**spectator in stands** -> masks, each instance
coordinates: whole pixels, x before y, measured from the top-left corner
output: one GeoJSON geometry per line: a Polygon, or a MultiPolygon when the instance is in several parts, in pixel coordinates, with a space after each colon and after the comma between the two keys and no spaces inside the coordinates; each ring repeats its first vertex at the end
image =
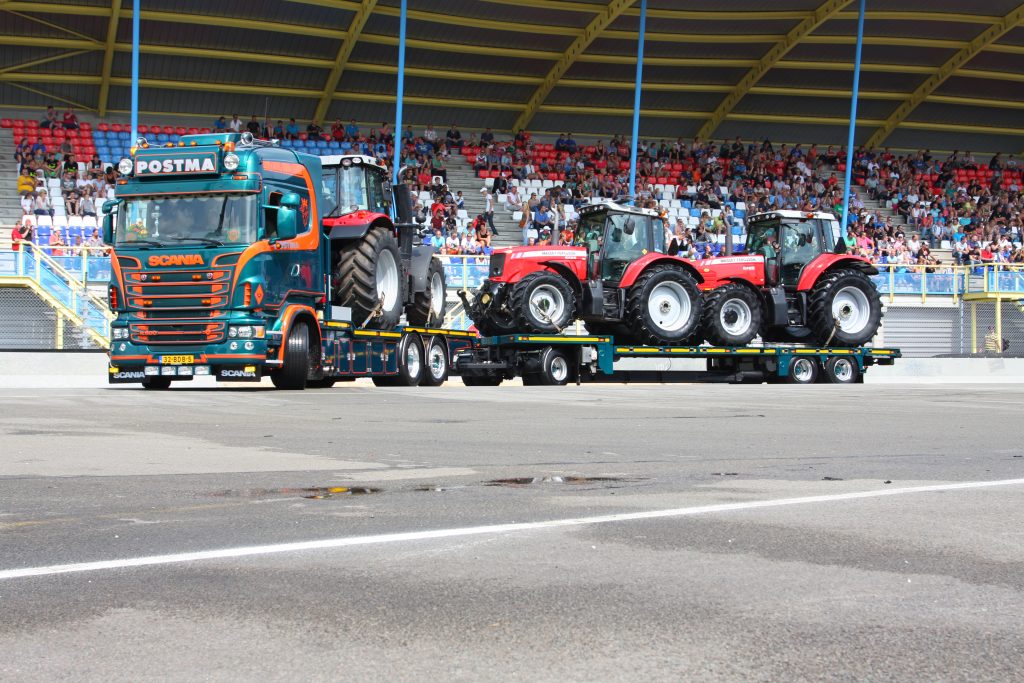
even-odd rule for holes
{"type": "Polygon", "coordinates": [[[36,187],[36,178],[32,175],[27,167],[25,167],[18,178],[17,189],[19,196],[25,196],[34,192],[36,187]]]}
{"type": "Polygon", "coordinates": [[[66,196],[64,201],[65,205],[66,214],[70,216],[80,216],[80,201],[77,192],[73,191],[66,196]]]}
{"type": "Polygon", "coordinates": [[[492,129],[487,127],[480,137],[480,142],[482,146],[489,146],[493,144],[495,139],[492,129]]]}
{"type": "Polygon", "coordinates": [[[53,105],[48,105],[44,117],[39,123],[39,128],[52,129],[50,130],[60,128],[61,125],[56,111],[53,105]]]}
{"type": "Polygon", "coordinates": [[[495,235],[499,235],[500,234],[495,228],[493,220],[494,212],[494,195],[485,187],[481,189],[484,196],[485,207],[483,215],[491,232],[495,235]]]}
{"type": "Polygon", "coordinates": [[[428,124],[424,132],[423,139],[431,146],[432,150],[436,152],[438,148],[438,136],[432,124],[428,124]]]}
{"type": "Polygon", "coordinates": [[[34,214],[37,216],[53,216],[53,209],[50,199],[47,194],[46,190],[39,190],[36,194],[34,202],[34,214]]]}
{"type": "Polygon", "coordinates": [[[34,215],[35,201],[36,196],[34,191],[21,197],[20,203],[22,209],[23,215],[34,215]]]}
{"type": "Polygon", "coordinates": [[[224,116],[220,116],[219,118],[215,120],[212,127],[214,133],[223,133],[228,131],[228,122],[224,116]]]}
{"type": "Polygon", "coordinates": [[[347,139],[351,142],[357,141],[360,135],[359,128],[354,118],[353,117],[345,127],[345,132],[347,139]]]}
{"type": "Polygon", "coordinates": [[[458,149],[462,147],[462,137],[457,125],[454,122],[446,134],[446,140],[450,148],[458,149]]]}
{"type": "Polygon", "coordinates": [[[86,191],[82,196],[79,205],[80,211],[80,215],[84,217],[96,217],[97,214],[95,201],[91,191],[86,191]]]}
{"type": "Polygon", "coordinates": [[[505,199],[505,209],[514,212],[523,210],[523,201],[522,197],[519,193],[518,185],[513,184],[509,189],[505,199]]]}
{"type": "Polygon", "coordinates": [[[290,118],[289,122],[285,130],[286,132],[285,137],[290,140],[295,140],[299,139],[300,134],[299,127],[297,123],[295,118],[290,118]]]}
{"type": "Polygon", "coordinates": [[[21,248],[20,241],[25,240],[22,223],[22,221],[18,219],[12,228],[11,233],[11,237],[12,251],[19,251],[21,248]]]}
{"type": "Polygon", "coordinates": [[[70,107],[65,110],[63,116],[62,125],[65,130],[79,130],[79,123],[76,115],[71,107],[70,107]]]}
{"type": "Polygon", "coordinates": [[[322,140],[323,130],[318,121],[314,118],[307,127],[306,132],[309,140],[322,140]]]}
{"type": "Polygon", "coordinates": [[[29,143],[27,138],[23,137],[17,144],[15,148],[14,159],[19,168],[19,170],[24,167],[32,157],[32,145],[29,143]]]}
{"type": "Polygon", "coordinates": [[[245,128],[245,125],[237,115],[238,114],[233,114],[231,119],[228,124],[228,132],[239,133],[245,128]]]}
{"type": "Polygon", "coordinates": [[[255,137],[262,137],[262,127],[255,114],[251,116],[251,120],[246,124],[246,130],[250,133],[255,137]]]}
{"type": "Polygon", "coordinates": [[[63,248],[66,244],[62,229],[53,229],[50,236],[49,245],[51,248],[51,256],[63,256],[65,253],[63,248]]]}

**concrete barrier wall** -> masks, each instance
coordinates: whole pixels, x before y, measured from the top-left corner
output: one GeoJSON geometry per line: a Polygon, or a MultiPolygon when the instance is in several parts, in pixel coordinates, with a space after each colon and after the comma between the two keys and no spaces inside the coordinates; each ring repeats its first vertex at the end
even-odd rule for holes
{"type": "MultiPolygon", "coordinates": [[[[0,352],[0,389],[51,388],[107,388],[107,357],[104,353],[70,352],[37,353],[29,352],[0,352]]],[[[870,384],[895,383],[918,384],[949,383],[1024,383],[1024,358],[972,358],[966,359],[934,358],[920,359],[897,359],[895,366],[881,366],[870,368],[865,381],[870,384]]],[[[620,362],[617,367],[630,370],[687,371],[702,370],[705,366],[705,360],[681,359],[632,359],[620,362]]],[[[190,386],[216,386],[214,378],[197,378],[190,386]]],[[[242,384],[230,384],[224,386],[254,386],[242,384]]],[[[132,388],[138,385],[118,385],[122,387],[132,388]]],[[[270,386],[269,380],[264,380],[261,384],[270,386]]]]}

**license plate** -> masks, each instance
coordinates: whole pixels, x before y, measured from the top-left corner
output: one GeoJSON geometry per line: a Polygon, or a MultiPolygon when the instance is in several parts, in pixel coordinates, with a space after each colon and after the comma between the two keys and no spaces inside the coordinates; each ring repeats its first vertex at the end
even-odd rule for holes
{"type": "Polygon", "coordinates": [[[165,355],[161,357],[161,363],[164,365],[185,365],[194,363],[194,355],[165,355]]]}

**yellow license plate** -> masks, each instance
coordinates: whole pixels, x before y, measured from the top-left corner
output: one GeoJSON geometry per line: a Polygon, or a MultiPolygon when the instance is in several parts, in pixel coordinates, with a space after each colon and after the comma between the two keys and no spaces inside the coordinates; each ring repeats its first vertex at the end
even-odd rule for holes
{"type": "Polygon", "coordinates": [[[161,357],[161,363],[165,365],[185,365],[194,363],[194,355],[166,355],[161,357]]]}

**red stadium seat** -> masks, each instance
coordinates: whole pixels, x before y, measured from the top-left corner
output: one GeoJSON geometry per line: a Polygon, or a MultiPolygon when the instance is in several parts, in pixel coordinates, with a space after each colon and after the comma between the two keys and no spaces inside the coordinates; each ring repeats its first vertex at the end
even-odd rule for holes
{"type": "Polygon", "coordinates": [[[200,131],[201,134],[208,134],[212,132],[213,131],[209,128],[201,128],[200,131]]]}
{"type": "Polygon", "coordinates": [[[104,122],[100,122],[97,127],[99,131],[108,132],[110,129],[110,125],[104,122]]]}
{"type": "Polygon", "coordinates": [[[490,176],[488,176],[488,172],[485,170],[482,170],[478,171],[478,177],[482,179],[485,179],[490,176]]]}
{"type": "Polygon", "coordinates": [[[194,127],[190,128],[189,127],[186,134],[193,135],[199,134],[199,129],[194,127]]]}
{"type": "Polygon", "coordinates": [[[13,128],[14,124],[13,120],[8,118],[0,119],[0,128],[13,128]]]}
{"type": "Polygon", "coordinates": [[[174,134],[175,130],[173,127],[169,126],[165,126],[161,129],[163,133],[169,135],[174,134]]]}
{"type": "Polygon", "coordinates": [[[176,127],[174,132],[178,135],[186,135],[187,133],[187,128],[183,127],[176,127]]]}

